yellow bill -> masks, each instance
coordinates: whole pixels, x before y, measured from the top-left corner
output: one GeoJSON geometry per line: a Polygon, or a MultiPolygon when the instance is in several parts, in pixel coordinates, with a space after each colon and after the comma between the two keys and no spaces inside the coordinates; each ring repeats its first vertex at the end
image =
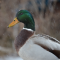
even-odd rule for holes
{"type": "Polygon", "coordinates": [[[17,20],[17,16],[12,22],[12,23],[9,24],[8,28],[13,26],[17,24],[18,22],[19,24],[18,18],[17,20]]]}

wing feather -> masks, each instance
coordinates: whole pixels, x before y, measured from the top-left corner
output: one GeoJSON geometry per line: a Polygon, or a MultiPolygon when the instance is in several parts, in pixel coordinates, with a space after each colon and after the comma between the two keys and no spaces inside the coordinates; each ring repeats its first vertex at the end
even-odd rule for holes
{"type": "Polygon", "coordinates": [[[58,40],[54,38],[49,36],[50,35],[35,35],[29,39],[33,40],[34,43],[42,47],[50,52],[54,54],[59,58],[60,58],[60,41],[58,41],[58,40]]]}

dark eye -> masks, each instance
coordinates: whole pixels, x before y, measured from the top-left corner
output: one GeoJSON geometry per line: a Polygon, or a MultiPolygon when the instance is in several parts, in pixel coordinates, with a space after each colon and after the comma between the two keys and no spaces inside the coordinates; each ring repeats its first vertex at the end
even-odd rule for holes
{"type": "Polygon", "coordinates": [[[23,13],[20,13],[21,16],[23,13]]]}
{"type": "Polygon", "coordinates": [[[14,19],[14,21],[15,21],[15,20],[14,19]]]}

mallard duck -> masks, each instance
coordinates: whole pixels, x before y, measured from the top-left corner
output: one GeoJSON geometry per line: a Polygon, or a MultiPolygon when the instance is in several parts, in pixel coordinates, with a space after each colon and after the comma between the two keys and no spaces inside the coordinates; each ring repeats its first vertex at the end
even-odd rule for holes
{"type": "Polygon", "coordinates": [[[13,21],[14,22],[10,23],[8,27],[11,27],[20,22],[24,23],[24,27],[16,38],[15,41],[15,47],[18,54],[23,60],[59,60],[60,58],[60,41],[58,41],[58,40],[54,38],[49,36],[50,35],[44,35],[46,34],[42,35],[39,34],[35,35],[34,31],[35,33],[35,23],[33,17],[29,11],[25,10],[21,10],[17,12],[16,17],[13,21]]]}

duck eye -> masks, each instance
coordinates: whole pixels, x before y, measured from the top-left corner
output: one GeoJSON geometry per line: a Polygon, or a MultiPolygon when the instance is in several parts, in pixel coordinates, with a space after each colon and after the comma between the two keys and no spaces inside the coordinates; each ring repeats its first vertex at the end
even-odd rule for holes
{"type": "Polygon", "coordinates": [[[21,16],[23,13],[20,13],[21,16]]]}
{"type": "Polygon", "coordinates": [[[15,20],[14,19],[14,21],[15,21],[15,20]]]}

